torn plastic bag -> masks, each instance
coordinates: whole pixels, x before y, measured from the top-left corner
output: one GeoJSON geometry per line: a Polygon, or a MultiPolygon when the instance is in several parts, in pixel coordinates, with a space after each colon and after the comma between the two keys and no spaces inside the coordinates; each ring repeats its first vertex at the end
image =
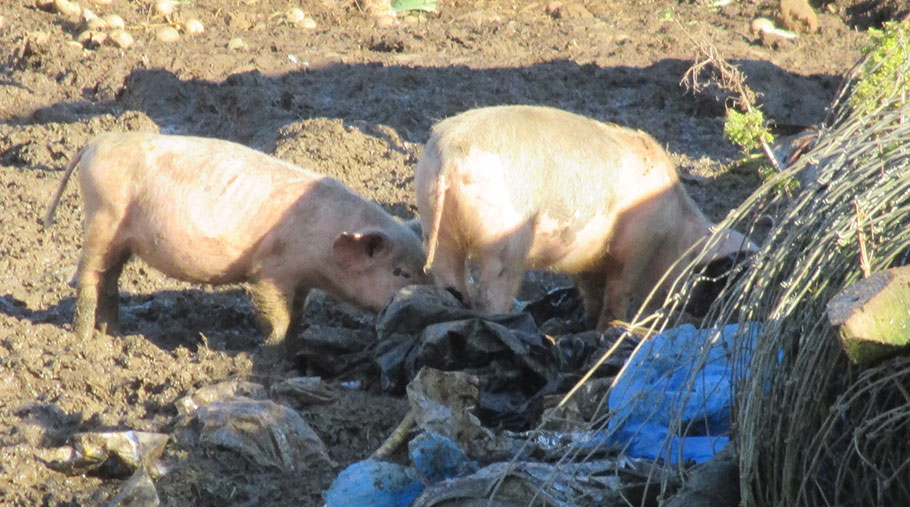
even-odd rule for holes
{"type": "Polygon", "coordinates": [[[336,393],[321,381],[321,377],[297,377],[287,379],[272,385],[270,391],[275,400],[282,404],[298,410],[315,405],[331,403],[336,399],[336,393]]]}
{"type": "Polygon", "coordinates": [[[151,477],[144,466],[140,466],[123,486],[120,491],[107,505],[107,507],[156,507],[160,504],[160,500],[151,477]]]}
{"type": "Polygon", "coordinates": [[[256,400],[238,396],[209,403],[198,408],[192,415],[201,442],[231,449],[257,465],[272,467],[285,471],[301,471],[315,461],[331,462],[324,444],[315,432],[295,410],[268,400],[256,400]]]}
{"type": "Polygon", "coordinates": [[[532,315],[538,327],[545,335],[562,335],[578,333],[590,327],[585,325],[585,313],[580,293],[576,287],[558,287],[547,292],[541,297],[528,301],[520,306],[521,311],[532,315]]]}
{"type": "Polygon", "coordinates": [[[628,500],[624,497],[621,479],[616,474],[616,463],[607,461],[592,461],[585,463],[563,463],[558,465],[536,462],[501,462],[492,464],[471,475],[441,482],[428,487],[413,503],[413,507],[450,507],[495,505],[572,507],[580,505],[625,505],[628,500]],[[493,501],[488,503],[492,494],[493,501]]]}
{"type": "Polygon", "coordinates": [[[71,475],[85,474],[91,472],[107,477],[127,477],[140,467],[144,467],[157,476],[161,474],[161,469],[157,466],[156,461],[162,453],[169,438],[164,434],[129,430],[114,432],[88,432],[74,434],[70,439],[72,446],[58,449],[56,453],[65,459],[46,462],[49,468],[71,475]]]}
{"type": "Polygon", "coordinates": [[[179,414],[185,417],[189,416],[196,411],[199,407],[215,401],[236,396],[243,396],[247,398],[260,400],[267,399],[266,389],[261,384],[240,380],[227,380],[216,384],[202,387],[176,401],[175,405],[179,414]]]}
{"type": "MultiPolygon", "coordinates": [[[[379,342],[375,350],[375,360],[382,374],[381,383],[383,389],[398,394],[422,367],[469,372],[479,379],[479,386],[482,392],[477,414],[487,426],[502,427],[518,431],[533,427],[543,407],[542,400],[544,396],[558,392],[565,392],[613,342],[619,333],[585,333],[560,337],[553,346],[553,340],[538,331],[533,314],[519,313],[482,317],[464,307],[463,303],[446,290],[427,286],[418,286],[401,290],[381,315],[376,326],[379,342]]],[[[618,371],[618,364],[612,361],[599,369],[597,375],[606,375],[618,371]]]]}
{"type": "Polygon", "coordinates": [[[759,324],[747,324],[741,330],[738,324],[727,325],[719,331],[715,329],[699,330],[688,324],[656,334],[644,342],[634,354],[610,391],[608,402],[612,415],[608,423],[612,443],[626,447],[625,455],[653,459],[664,458],[674,465],[681,459],[698,463],[706,461],[723,448],[729,441],[730,410],[732,405],[734,365],[739,379],[745,374],[748,355],[759,329],[759,324]],[[746,344],[744,352],[735,359],[741,362],[733,365],[735,340],[746,344]]]}

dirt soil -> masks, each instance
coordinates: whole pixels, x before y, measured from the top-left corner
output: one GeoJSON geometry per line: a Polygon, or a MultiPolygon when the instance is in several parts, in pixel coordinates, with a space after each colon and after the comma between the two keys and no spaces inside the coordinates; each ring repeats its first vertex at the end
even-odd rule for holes
{"type": "MultiPolygon", "coordinates": [[[[722,56],[736,63],[762,98],[764,111],[785,133],[821,121],[845,71],[858,60],[868,27],[900,14],[896,2],[813,1],[820,30],[765,47],[749,29],[756,16],[778,17],[777,0],[731,0],[725,3],[667,0],[565,0],[561,2],[502,0],[439,0],[435,12],[384,17],[371,15],[371,2],[348,0],[187,0],[168,19],[156,13],[152,0],[80,0],[97,15],[119,14],[136,43],[125,49],[110,42],[77,42],[83,23],[26,0],[0,5],[0,505],[99,505],[112,499],[127,478],[103,473],[67,475],[46,466],[47,455],[77,432],[133,429],[173,434],[178,419],[174,401],[195,389],[232,378],[270,384],[306,373],[290,362],[262,364],[254,353],[260,339],[243,287],[210,288],[173,281],[139,262],[131,262],[121,278],[122,337],[96,335],[85,343],[71,333],[75,290],[68,285],[80,252],[82,211],[77,185],[71,184],[57,212],[57,224],[47,230],[39,224],[67,162],[86,141],[105,131],[151,131],[225,138],[336,177],[401,217],[414,217],[413,170],[432,123],[473,107],[500,104],[543,104],[646,130],[671,152],[691,194],[712,219],[720,219],[760,184],[757,175],[734,164],[741,154],[721,136],[726,96],[713,87],[695,96],[679,84],[695,54],[693,39],[713,41],[722,56]],[[155,31],[169,24],[179,27],[180,40],[164,43],[155,31]],[[284,13],[299,6],[312,21],[293,24],[284,13]],[[185,33],[185,21],[196,17],[205,31],[193,37],[185,33]]],[[[369,377],[357,388],[342,387],[339,379],[325,379],[337,394],[333,403],[299,410],[324,441],[336,465],[315,464],[293,474],[256,466],[225,450],[170,439],[161,460],[169,471],[154,482],[163,505],[320,505],[322,492],[344,466],[368,456],[407,412],[406,399],[384,395],[369,377]]]]}

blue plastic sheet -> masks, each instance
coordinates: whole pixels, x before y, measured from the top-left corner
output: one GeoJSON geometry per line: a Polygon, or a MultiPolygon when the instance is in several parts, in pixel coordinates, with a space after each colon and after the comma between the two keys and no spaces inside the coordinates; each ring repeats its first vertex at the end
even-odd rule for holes
{"type": "Polygon", "coordinates": [[[323,495],[327,507],[354,507],[358,506],[389,507],[409,506],[427,486],[442,480],[469,474],[477,470],[477,464],[467,459],[463,450],[453,440],[428,430],[414,438],[409,445],[410,467],[396,463],[374,460],[366,460],[352,464],[340,473],[331,486],[323,495]]]}
{"type": "Polygon", "coordinates": [[[727,325],[721,329],[698,329],[690,324],[671,329],[647,339],[631,358],[610,392],[608,400],[611,416],[608,426],[611,444],[625,447],[625,454],[632,457],[654,459],[663,458],[674,464],[681,460],[700,463],[708,460],[729,442],[730,411],[732,404],[734,373],[741,379],[744,374],[750,351],[760,328],[759,324],[753,323],[740,330],[740,324],[727,325]],[[742,345],[734,358],[734,339],[742,345]],[[733,360],[740,361],[735,370],[733,360]]]}

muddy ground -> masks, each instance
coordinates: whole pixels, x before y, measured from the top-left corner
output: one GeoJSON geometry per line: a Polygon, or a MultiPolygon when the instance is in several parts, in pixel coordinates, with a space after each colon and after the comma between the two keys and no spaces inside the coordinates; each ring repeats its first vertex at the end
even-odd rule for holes
{"type": "MultiPolygon", "coordinates": [[[[491,0],[439,0],[436,12],[384,17],[371,16],[368,6],[353,0],[188,0],[168,19],[157,14],[150,0],[80,0],[96,14],[119,14],[136,42],[126,50],[111,43],[76,42],[82,23],[27,1],[3,1],[0,16],[0,503],[15,505],[99,505],[113,498],[126,478],[97,473],[70,476],[50,469],[43,460],[75,432],[129,429],[173,433],[178,419],[174,401],[192,390],[227,379],[247,379],[267,385],[306,373],[290,362],[263,364],[254,353],[259,339],[250,304],[240,287],[211,288],[175,282],[138,262],[130,263],[121,279],[123,336],[76,340],[71,331],[75,291],[68,284],[80,252],[82,211],[77,185],[71,185],[57,214],[58,224],[46,230],[39,223],[69,158],[94,135],[110,130],[151,131],[218,137],[239,142],[338,178],[401,217],[414,215],[413,168],[433,122],[476,106],[519,103],[548,105],[649,131],[672,153],[692,195],[712,219],[720,219],[759,184],[757,175],[734,164],[741,154],[722,137],[725,96],[710,88],[695,96],[679,84],[695,54],[693,39],[711,41],[748,76],[748,84],[763,95],[764,110],[784,133],[821,121],[844,73],[858,59],[868,28],[899,14],[899,2],[815,1],[819,31],[766,47],[748,29],[755,16],[778,16],[777,0],[732,0],[713,8],[708,1],[646,0],[565,0],[561,6],[543,1],[491,0]],[[194,16],[206,31],[168,43],[157,39],[155,30],[170,23],[181,27],[194,16]],[[300,7],[313,22],[293,25],[284,14],[291,7],[300,7]]],[[[168,472],[155,482],[163,505],[314,505],[341,468],[372,453],[407,410],[406,399],[383,394],[367,374],[357,388],[342,387],[338,379],[327,379],[337,395],[332,403],[300,411],[324,441],[336,465],[320,464],[291,474],[255,466],[225,450],[171,440],[162,456],[168,472]]]]}

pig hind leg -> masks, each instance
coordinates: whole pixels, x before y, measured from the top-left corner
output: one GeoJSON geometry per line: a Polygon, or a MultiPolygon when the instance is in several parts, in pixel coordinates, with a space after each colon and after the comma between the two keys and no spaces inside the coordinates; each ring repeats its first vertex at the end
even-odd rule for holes
{"type": "Polygon", "coordinates": [[[110,266],[102,273],[100,287],[98,306],[96,312],[96,327],[105,334],[116,335],[120,334],[119,307],[119,278],[126,263],[129,259],[131,254],[128,250],[123,250],[118,256],[113,257],[110,266]]]}
{"type": "Polygon", "coordinates": [[[484,247],[479,251],[476,259],[479,271],[477,285],[477,303],[483,311],[489,314],[498,314],[511,312],[513,299],[518,290],[525,271],[526,260],[533,235],[533,225],[525,224],[513,233],[508,234],[484,247]]]}
{"type": "Polygon", "coordinates": [[[74,319],[74,330],[79,338],[86,339],[90,337],[92,330],[96,327],[104,333],[119,333],[118,279],[130,254],[127,245],[117,245],[118,229],[112,220],[106,219],[99,213],[93,215],[91,220],[86,224],[86,233],[78,273],[76,305],[74,319]]]}
{"type": "Polygon", "coordinates": [[[462,297],[469,298],[467,291],[466,266],[467,254],[466,249],[448,234],[441,231],[438,236],[437,241],[436,254],[431,267],[431,272],[435,285],[442,287],[449,287],[459,291],[462,297]]]}

